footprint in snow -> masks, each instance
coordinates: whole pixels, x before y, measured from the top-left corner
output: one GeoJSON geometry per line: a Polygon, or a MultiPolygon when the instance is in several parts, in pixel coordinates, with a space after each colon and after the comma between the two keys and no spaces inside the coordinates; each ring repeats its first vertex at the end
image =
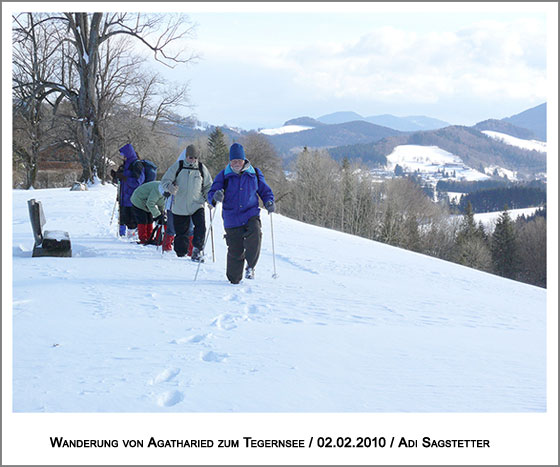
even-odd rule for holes
{"type": "Polygon", "coordinates": [[[224,330],[231,330],[237,327],[237,324],[235,324],[235,319],[232,315],[228,314],[218,315],[212,322],[211,325],[224,330]]]}
{"type": "Polygon", "coordinates": [[[169,343],[176,344],[197,343],[203,342],[203,341],[212,336],[211,332],[206,334],[201,334],[188,337],[184,337],[176,339],[174,339],[169,343]]]}
{"type": "Polygon", "coordinates": [[[224,361],[228,356],[229,358],[229,354],[225,353],[217,353],[213,351],[207,351],[209,352],[201,353],[201,358],[203,361],[210,362],[219,362],[217,363],[224,361]]]}
{"type": "Polygon", "coordinates": [[[157,398],[157,405],[161,407],[169,407],[177,404],[184,399],[184,395],[182,392],[175,390],[170,391],[160,394],[157,398]]]}
{"type": "Polygon", "coordinates": [[[171,380],[180,373],[180,369],[174,368],[170,368],[172,369],[166,369],[164,370],[151,380],[150,384],[153,385],[161,383],[170,381],[171,380]]]}

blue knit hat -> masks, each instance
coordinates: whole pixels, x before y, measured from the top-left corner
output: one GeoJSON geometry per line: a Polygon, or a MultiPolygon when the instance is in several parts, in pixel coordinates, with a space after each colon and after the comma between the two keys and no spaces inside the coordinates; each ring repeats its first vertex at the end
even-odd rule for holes
{"type": "Polygon", "coordinates": [[[230,161],[236,159],[241,159],[245,160],[246,159],[244,149],[242,145],[238,143],[234,143],[230,148],[229,155],[229,159],[230,161]]]}

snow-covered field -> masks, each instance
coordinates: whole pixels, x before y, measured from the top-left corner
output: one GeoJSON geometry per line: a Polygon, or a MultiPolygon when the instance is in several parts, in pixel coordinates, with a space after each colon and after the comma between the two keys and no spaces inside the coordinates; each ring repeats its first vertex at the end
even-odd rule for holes
{"type": "Polygon", "coordinates": [[[308,130],[314,127],[310,127],[298,125],[286,125],[278,128],[267,129],[263,129],[259,130],[260,133],[271,136],[273,135],[277,135],[298,132],[308,130]]]}
{"type": "MultiPolygon", "coordinates": [[[[360,434],[370,436],[421,432],[432,425],[424,419],[403,420],[398,414],[435,414],[532,414],[518,427],[510,422],[503,429],[486,433],[504,420],[487,420],[482,426],[462,417],[456,427],[448,417],[431,431],[449,437],[493,436],[502,440],[499,461],[535,459],[533,450],[519,457],[520,441],[544,444],[555,431],[538,434],[547,421],[547,292],[541,289],[346,234],[311,226],[274,214],[275,257],[272,249],[270,216],[263,211],[263,246],[256,279],[233,286],[225,279],[225,246],[221,218],[214,219],[214,263],[211,245],[195,282],[196,263],[152,247],[133,244],[116,237],[117,225],[110,223],[116,188],[97,185],[84,192],[56,189],[12,192],[12,298],[3,312],[4,382],[12,380],[4,406],[17,422],[9,435],[17,447],[19,437],[32,436],[38,426],[47,431],[36,450],[22,453],[21,460],[41,454],[60,456],[53,462],[63,464],[74,455],[48,449],[47,436],[71,436],[77,424],[42,418],[30,427],[17,413],[186,413],[188,418],[127,418],[124,437],[151,436],[160,430],[179,439],[227,430],[228,436],[255,436],[259,432],[290,438],[301,432],[315,436],[360,434]],[[73,258],[31,258],[33,240],[27,208],[30,197],[42,202],[49,230],[68,230],[72,242],[73,258]],[[238,426],[238,419],[214,417],[210,414],[269,414],[238,426]],[[335,414],[365,414],[347,426],[335,414]],[[308,422],[297,414],[331,414],[308,422]],[[371,423],[375,415],[385,414],[384,424],[371,423]],[[275,418],[281,412],[294,418],[275,418]]],[[[73,436],[107,438],[124,424],[118,418],[114,425],[95,419],[73,436]]],[[[346,463],[365,453],[341,454],[313,448],[313,463],[346,463]]],[[[127,450],[128,463],[163,462],[142,450],[127,450]]],[[[387,462],[423,463],[418,449],[413,457],[379,454],[387,462]]],[[[298,455],[292,450],[274,457],[276,462],[289,461],[298,455]]],[[[449,463],[457,451],[427,463],[449,463]]],[[[460,459],[476,461],[482,454],[473,450],[460,459]]],[[[213,451],[204,463],[225,457],[213,451]]],[[[230,454],[225,463],[237,463],[237,454],[230,454]]]]}
{"type": "Polygon", "coordinates": [[[547,153],[547,146],[546,142],[535,140],[527,140],[519,138],[506,134],[489,130],[485,130],[481,133],[483,133],[490,137],[495,139],[500,140],[506,144],[524,149],[537,151],[547,153]]]}
{"type": "Polygon", "coordinates": [[[488,179],[489,177],[465,165],[460,157],[435,146],[405,145],[398,145],[387,157],[387,169],[393,171],[398,163],[406,172],[414,172],[418,170],[421,174],[429,174],[432,176],[436,176],[438,172],[444,170],[449,173],[455,172],[457,180],[462,180],[475,181],[488,179]]]}
{"type": "MultiPolygon", "coordinates": [[[[482,222],[482,223],[487,231],[493,231],[495,226],[496,222],[503,212],[502,210],[497,212],[481,213],[474,214],[474,219],[476,223],[482,222]]],[[[530,207],[532,208],[514,209],[508,211],[510,218],[515,221],[518,217],[523,216],[529,217],[535,213],[539,208],[537,207],[530,207]]]]}

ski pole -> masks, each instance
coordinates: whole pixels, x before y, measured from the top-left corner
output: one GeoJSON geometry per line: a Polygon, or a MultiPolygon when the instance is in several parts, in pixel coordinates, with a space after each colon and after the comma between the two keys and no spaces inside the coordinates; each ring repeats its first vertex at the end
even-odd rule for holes
{"type": "Polygon", "coordinates": [[[116,208],[118,201],[118,195],[115,200],[115,201],[110,222],[110,225],[112,225],[112,223],[114,216],[116,208]]]}
{"type": "Polygon", "coordinates": [[[272,276],[273,280],[274,279],[278,278],[278,274],[276,273],[275,256],[275,250],[274,239],[273,228],[272,213],[270,213],[271,229],[272,248],[273,256],[273,268],[274,272],[272,276]]]}
{"type": "Polygon", "coordinates": [[[164,252],[163,245],[164,239],[165,227],[163,223],[161,226],[160,224],[159,242],[160,247],[161,245],[161,251],[163,257],[164,252]]]}
{"type": "Polygon", "coordinates": [[[117,185],[117,192],[115,200],[115,204],[114,204],[111,218],[110,223],[111,226],[112,224],[112,223],[117,205],[119,201],[120,183],[120,179],[117,185]]]}
{"type": "Polygon", "coordinates": [[[212,227],[213,221],[212,211],[211,208],[209,212],[210,218],[210,228],[211,236],[212,254],[213,262],[215,262],[215,253],[214,244],[213,225],[212,227]]]}
{"type": "MultiPolygon", "coordinates": [[[[204,250],[209,236],[212,228],[213,217],[211,215],[210,217],[210,225],[203,244],[201,252],[202,254],[202,258],[204,255],[204,250]]],[[[198,264],[194,279],[195,282],[199,273],[200,265],[202,261],[199,261],[198,264]]]]}

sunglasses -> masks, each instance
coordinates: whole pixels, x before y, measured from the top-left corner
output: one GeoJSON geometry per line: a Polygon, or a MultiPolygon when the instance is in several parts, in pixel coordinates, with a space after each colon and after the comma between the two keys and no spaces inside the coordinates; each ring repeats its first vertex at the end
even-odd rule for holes
{"type": "Polygon", "coordinates": [[[189,160],[197,160],[197,157],[195,156],[187,156],[186,159],[189,160]]]}

